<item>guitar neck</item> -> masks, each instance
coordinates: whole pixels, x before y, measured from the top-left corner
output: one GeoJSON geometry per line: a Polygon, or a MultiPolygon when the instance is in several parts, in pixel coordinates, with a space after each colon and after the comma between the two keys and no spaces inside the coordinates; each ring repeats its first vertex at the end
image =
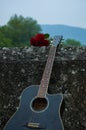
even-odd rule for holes
{"type": "Polygon", "coordinates": [[[54,60],[56,51],[56,46],[51,46],[49,53],[49,54],[45,68],[43,74],[42,78],[38,92],[37,97],[45,97],[46,95],[49,83],[51,73],[54,60]]]}

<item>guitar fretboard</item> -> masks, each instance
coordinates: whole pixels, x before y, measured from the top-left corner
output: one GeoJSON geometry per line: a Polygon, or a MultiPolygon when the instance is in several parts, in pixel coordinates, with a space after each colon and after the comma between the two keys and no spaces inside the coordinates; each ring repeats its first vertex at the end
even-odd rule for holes
{"type": "Polygon", "coordinates": [[[54,60],[56,51],[56,46],[51,46],[49,53],[49,54],[45,68],[42,78],[38,92],[37,97],[42,97],[42,98],[46,96],[47,91],[49,83],[51,73],[54,60]]]}

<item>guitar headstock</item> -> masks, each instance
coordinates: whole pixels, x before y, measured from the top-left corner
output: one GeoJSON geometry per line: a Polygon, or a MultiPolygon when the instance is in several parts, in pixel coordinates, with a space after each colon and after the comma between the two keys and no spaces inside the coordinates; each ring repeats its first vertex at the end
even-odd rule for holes
{"type": "Polygon", "coordinates": [[[57,35],[59,36],[54,36],[53,40],[52,41],[52,45],[55,46],[59,46],[59,45],[62,41],[63,40],[63,36],[61,35],[57,35]]]}

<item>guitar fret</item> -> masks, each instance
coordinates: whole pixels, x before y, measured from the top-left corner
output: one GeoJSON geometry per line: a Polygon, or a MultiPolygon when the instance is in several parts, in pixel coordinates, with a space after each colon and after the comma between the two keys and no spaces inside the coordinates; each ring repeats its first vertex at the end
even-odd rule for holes
{"type": "Polygon", "coordinates": [[[45,96],[47,91],[50,77],[53,63],[55,55],[56,49],[56,47],[55,46],[51,46],[48,59],[47,60],[47,61],[43,75],[40,85],[40,86],[37,96],[41,96],[41,97],[45,96]]]}

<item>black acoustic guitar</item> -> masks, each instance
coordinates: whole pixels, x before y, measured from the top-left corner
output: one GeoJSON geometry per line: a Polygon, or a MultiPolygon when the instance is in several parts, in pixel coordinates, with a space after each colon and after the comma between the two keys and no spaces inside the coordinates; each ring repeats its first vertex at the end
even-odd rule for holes
{"type": "Polygon", "coordinates": [[[64,130],[60,114],[60,109],[63,99],[63,98],[62,94],[48,94],[47,91],[50,78],[51,73],[54,60],[57,46],[58,46],[62,39],[62,36],[55,36],[53,39],[53,44],[50,48],[49,54],[45,68],[41,82],[39,86],[35,85],[30,86],[26,88],[23,92],[21,97],[21,101],[19,107],[17,111],[11,118],[7,123],[4,129],[5,130],[35,130],[39,129],[40,130],[64,130]]]}

